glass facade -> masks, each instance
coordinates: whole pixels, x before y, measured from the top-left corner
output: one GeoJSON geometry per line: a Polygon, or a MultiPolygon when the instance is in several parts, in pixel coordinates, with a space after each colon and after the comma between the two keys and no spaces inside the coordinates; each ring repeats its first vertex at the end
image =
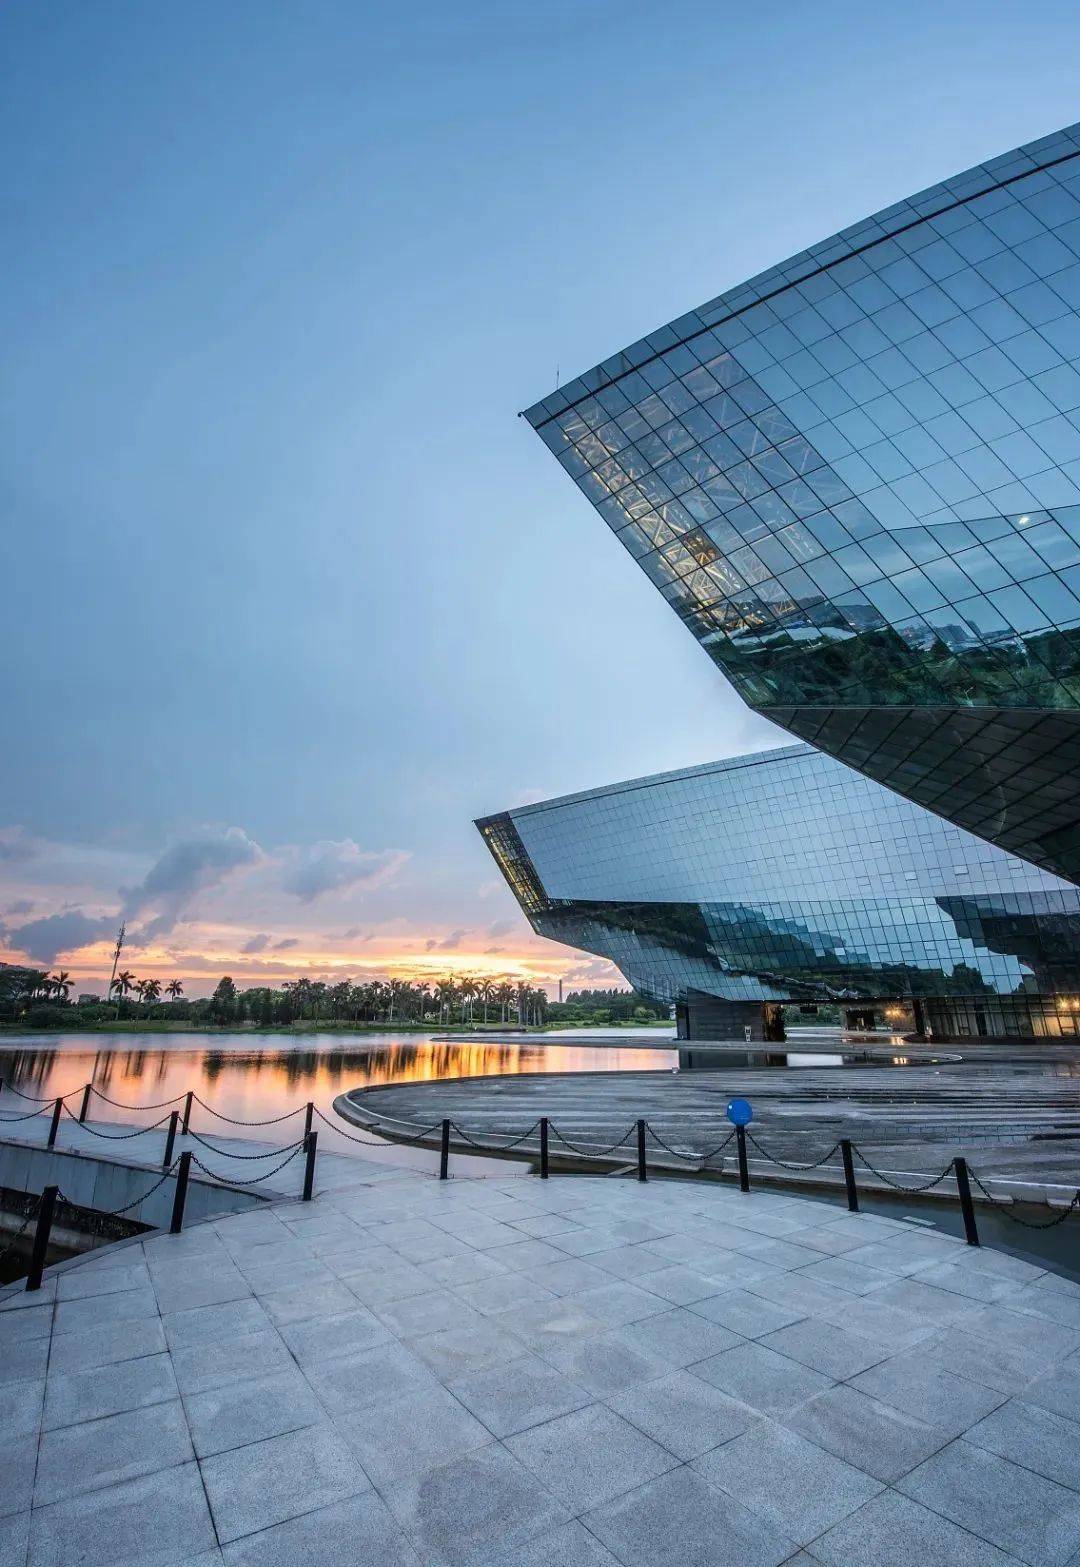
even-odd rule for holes
{"type": "Polygon", "coordinates": [[[946,821],[807,745],[797,745],[535,804],[483,819],[476,824],[537,933],[612,959],[636,988],[656,999],[702,1007],[709,1002],[922,1000],[936,1034],[1075,1034],[1080,1011],[1080,889],[946,821]]]}
{"type": "Polygon", "coordinates": [[[971,832],[1071,881],[1080,881],[1080,337],[1080,127],[1074,126],[902,201],[663,327],[544,399],[525,416],[746,701],[789,731],[971,832]]]}

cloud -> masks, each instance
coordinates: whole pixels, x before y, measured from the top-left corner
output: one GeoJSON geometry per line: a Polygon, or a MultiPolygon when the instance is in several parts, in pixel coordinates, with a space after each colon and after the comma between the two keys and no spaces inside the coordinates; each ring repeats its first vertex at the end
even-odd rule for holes
{"type": "Polygon", "coordinates": [[[20,927],[10,929],[7,939],[16,950],[23,951],[34,961],[47,965],[52,964],[60,953],[73,951],[89,945],[115,932],[115,920],[111,917],[93,918],[76,908],[30,922],[20,927]]]}
{"type": "Polygon", "coordinates": [[[275,942],[273,950],[278,951],[288,950],[297,947],[300,943],[298,938],[286,938],[275,942]]]}
{"type": "Polygon", "coordinates": [[[37,850],[34,841],[22,826],[15,825],[7,828],[0,828],[0,862],[22,862],[33,858],[37,850]]]}
{"type": "Polygon", "coordinates": [[[395,850],[376,852],[363,850],[351,838],[339,841],[323,840],[305,848],[292,851],[291,862],[282,879],[282,888],[308,904],[326,893],[357,889],[366,891],[383,885],[390,880],[409,858],[407,852],[395,850]]]}
{"type": "Polygon", "coordinates": [[[498,938],[509,934],[515,929],[515,923],[510,920],[502,919],[492,922],[487,928],[487,933],[494,938],[498,938]]]}
{"type": "Polygon", "coordinates": [[[466,933],[464,929],[456,929],[438,943],[439,950],[454,950],[458,948],[462,939],[466,933]]]}
{"type": "Polygon", "coordinates": [[[155,916],[140,932],[140,939],[147,940],[169,933],[182,917],[193,897],[217,886],[238,870],[258,863],[263,857],[260,847],[239,827],[205,829],[200,835],[174,844],[160,856],[139,886],[125,890],[124,918],[134,918],[151,911],[155,916]]]}
{"type": "Polygon", "coordinates": [[[239,950],[245,954],[254,954],[264,951],[270,943],[272,938],[266,933],[260,933],[250,938],[239,950]]]}
{"type": "Polygon", "coordinates": [[[4,912],[9,916],[24,916],[33,912],[34,904],[32,900],[24,899],[10,904],[4,912]]]}

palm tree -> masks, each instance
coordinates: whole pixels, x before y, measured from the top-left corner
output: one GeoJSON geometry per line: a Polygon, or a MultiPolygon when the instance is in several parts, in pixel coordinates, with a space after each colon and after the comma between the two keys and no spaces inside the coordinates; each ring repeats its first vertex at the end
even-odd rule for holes
{"type": "Polygon", "coordinates": [[[69,972],[61,969],[48,980],[51,992],[58,997],[62,996],[64,1002],[68,1000],[71,984],[69,972]]]}
{"type": "Polygon", "coordinates": [[[110,989],[115,990],[117,998],[117,1019],[120,1015],[122,998],[127,996],[135,986],[135,978],[132,972],[125,970],[116,975],[115,979],[111,982],[110,989]]]}
{"type": "Polygon", "coordinates": [[[178,979],[174,979],[165,986],[166,992],[174,1002],[179,999],[183,992],[183,983],[178,979]]]}
{"type": "Polygon", "coordinates": [[[139,987],[142,998],[147,1007],[147,1016],[149,1019],[150,1008],[159,999],[161,992],[161,982],[154,978],[142,981],[139,987]]]}
{"type": "Polygon", "coordinates": [[[500,1021],[504,1024],[508,1022],[509,1007],[514,995],[513,985],[508,980],[503,980],[498,985],[495,992],[495,999],[500,1003],[500,1021]]]}
{"type": "Polygon", "coordinates": [[[464,976],[459,984],[458,991],[461,1002],[461,1021],[465,1022],[466,1005],[468,1007],[469,1019],[470,1024],[473,1018],[472,1003],[478,992],[477,980],[469,976],[464,976]]]}
{"type": "Polygon", "coordinates": [[[485,1024],[488,1020],[488,1007],[495,994],[495,985],[493,979],[485,978],[477,983],[476,995],[483,1005],[483,1020],[485,1024]]]}

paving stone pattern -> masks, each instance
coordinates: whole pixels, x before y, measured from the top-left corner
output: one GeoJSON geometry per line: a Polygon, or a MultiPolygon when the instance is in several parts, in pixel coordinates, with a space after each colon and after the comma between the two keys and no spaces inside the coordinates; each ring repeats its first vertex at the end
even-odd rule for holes
{"type": "Polygon", "coordinates": [[[39,1295],[8,1293],[0,1302],[0,1560],[4,1567],[256,1567],[373,1563],[380,1567],[925,1567],[1080,1567],[1080,1288],[1007,1255],[802,1197],[669,1181],[493,1174],[448,1181],[356,1158],[325,1159],[315,1202],[287,1201],[103,1252],[49,1276],[39,1295]]]}

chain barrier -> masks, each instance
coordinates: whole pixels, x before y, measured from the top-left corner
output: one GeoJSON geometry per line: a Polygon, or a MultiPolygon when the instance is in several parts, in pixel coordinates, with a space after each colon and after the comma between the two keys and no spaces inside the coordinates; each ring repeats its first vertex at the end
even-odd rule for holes
{"type": "Polygon", "coordinates": [[[539,1118],[528,1130],[519,1136],[508,1141],[493,1144],[489,1142],[482,1143],[477,1141],[468,1133],[458,1126],[456,1122],[451,1123],[454,1129],[465,1142],[475,1148],[483,1150],[504,1150],[518,1146],[534,1135],[538,1130],[540,1123],[539,1118]]]}
{"type": "Polygon", "coordinates": [[[549,1124],[549,1132],[560,1142],[572,1151],[584,1157],[602,1157],[625,1145],[636,1134],[636,1125],[631,1127],[621,1139],[605,1147],[599,1148],[585,1148],[570,1141],[562,1134],[554,1124],[549,1124]]]}
{"type": "Polygon", "coordinates": [[[8,1116],[0,1117],[0,1122],[9,1123],[14,1123],[26,1121],[37,1117],[48,1112],[47,1106],[42,1106],[41,1108],[23,1115],[15,1116],[8,1116]]]}
{"type": "Polygon", "coordinates": [[[725,1149],[735,1140],[736,1134],[734,1129],[723,1141],[714,1148],[700,1155],[703,1165],[710,1159],[725,1149]]]}
{"type": "Polygon", "coordinates": [[[40,1206],[40,1198],[38,1196],[27,1212],[21,1224],[4,1246],[0,1250],[0,1261],[16,1248],[32,1221],[36,1216],[40,1206]]]}
{"type": "MultiPolygon", "coordinates": [[[[321,1121],[338,1135],[349,1141],[366,1146],[385,1147],[387,1139],[380,1138],[373,1140],[345,1132],[316,1106],[314,1113],[321,1121]]],[[[440,1130],[442,1122],[436,1122],[414,1136],[406,1137],[395,1133],[393,1140],[402,1143],[419,1144],[426,1137],[440,1130]]]]}
{"type": "Polygon", "coordinates": [[[237,1187],[249,1187],[272,1178],[294,1160],[298,1157],[303,1147],[302,1143],[295,1146],[287,1158],[274,1168],[250,1179],[241,1180],[211,1170],[193,1153],[190,1161],[211,1178],[224,1184],[237,1187]]]}
{"type": "MultiPolygon", "coordinates": [[[[1046,1230],[1064,1222],[1072,1213],[1080,1207],[1080,1190],[1076,1191],[1068,1205],[1057,1212],[1048,1220],[1041,1222],[1025,1219],[1011,1211],[1012,1203],[1003,1201],[989,1192],[980,1178],[969,1168],[969,1177],[978,1188],[985,1198],[1013,1222],[1025,1228],[1035,1230],[1046,1230]]],[[[1047,1201],[1040,1206],[1051,1207],[1047,1201]]]]}
{"type": "Polygon", "coordinates": [[[133,1131],[120,1134],[103,1133],[87,1123],[80,1122],[78,1117],[65,1103],[63,1107],[68,1116],[86,1132],[103,1140],[129,1140],[154,1130],[166,1124],[171,1116],[164,1116],[157,1122],[144,1127],[139,1127],[133,1131]]]}
{"type": "Polygon", "coordinates": [[[304,1138],[291,1144],[272,1149],[267,1152],[246,1154],[224,1149],[208,1141],[197,1133],[189,1132],[188,1136],[216,1154],[232,1159],[244,1161],[256,1161],[269,1159],[290,1150],[298,1149],[304,1146],[304,1138]]]}
{"type": "Polygon", "coordinates": [[[156,1108],[164,1108],[176,1104],[186,1096],[182,1093],[165,1101],[142,1105],[132,1105],[112,1099],[91,1083],[90,1087],[93,1094],[107,1103],[117,1108],[141,1110],[152,1110],[156,1108]]]}
{"type": "Polygon", "coordinates": [[[296,1107],[282,1115],[261,1120],[244,1120],[228,1116],[217,1110],[197,1095],[193,1094],[193,1101],[218,1119],[233,1125],[246,1126],[264,1126],[278,1124],[303,1112],[306,1106],[302,1105],[296,1107]]]}
{"type": "MultiPolygon", "coordinates": [[[[28,1102],[43,1104],[55,1104],[56,1095],[48,1096],[37,1096],[26,1094],[9,1082],[4,1082],[0,1087],[3,1092],[9,1092],[28,1102]]],[[[79,1089],[69,1091],[68,1095],[62,1097],[68,1097],[79,1089]]]]}
{"type": "Polygon", "coordinates": [[[684,1162],[696,1164],[700,1162],[700,1156],[695,1153],[688,1154],[680,1152],[670,1146],[655,1130],[647,1121],[645,1126],[655,1142],[666,1152],[671,1156],[684,1162]]]}
{"type": "Polygon", "coordinates": [[[747,1132],[746,1139],[758,1152],[765,1159],[781,1168],[793,1171],[804,1171],[817,1169],[824,1165],[836,1153],[840,1146],[839,1140],[820,1158],[812,1163],[792,1163],[784,1161],[767,1152],[751,1133],[747,1132]]]}
{"type": "Polygon", "coordinates": [[[906,1194],[917,1194],[928,1190],[940,1184],[948,1178],[953,1169],[952,1159],[940,1175],[926,1182],[911,1186],[895,1181],[872,1165],[858,1145],[852,1144],[853,1150],[870,1173],[890,1187],[906,1194]]]}

